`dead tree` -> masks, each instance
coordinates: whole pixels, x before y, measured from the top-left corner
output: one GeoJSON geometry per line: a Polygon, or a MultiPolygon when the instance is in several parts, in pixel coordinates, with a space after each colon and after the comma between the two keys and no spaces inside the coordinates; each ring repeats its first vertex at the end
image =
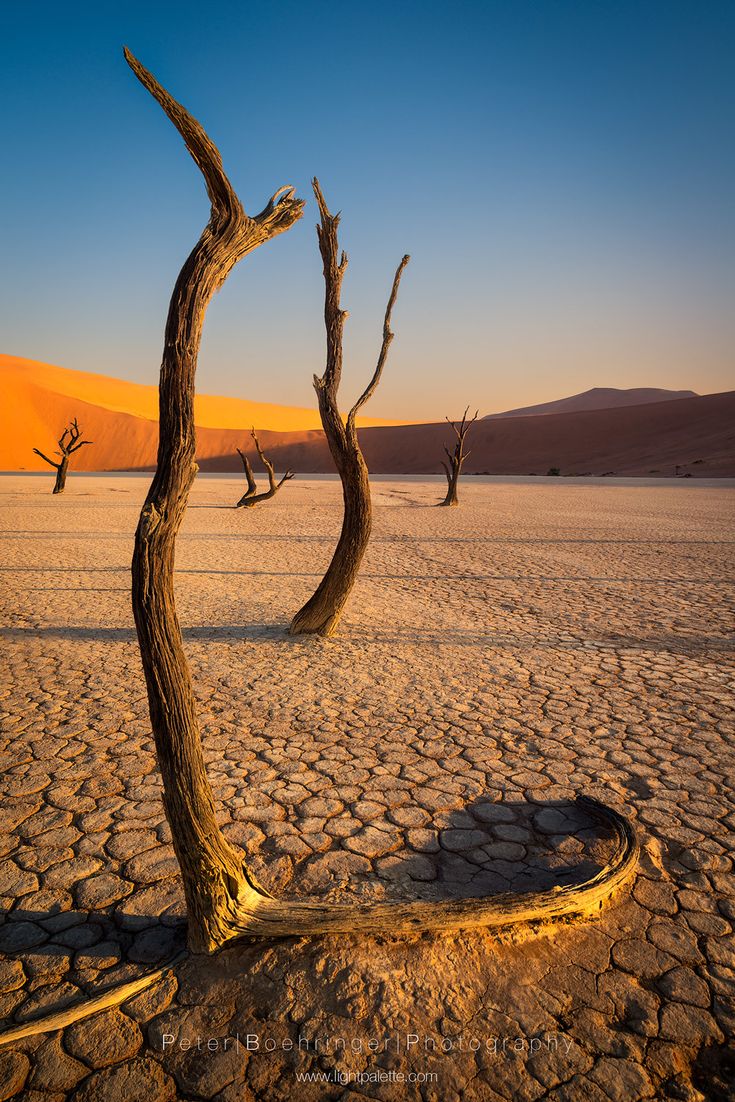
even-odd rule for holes
{"type": "Polygon", "coordinates": [[[247,491],[236,504],[236,508],[254,506],[273,497],[281,487],[284,482],[294,477],[294,472],[287,470],[280,480],[276,482],[275,470],[272,464],[263,453],[255,429],[253,427],[251,433],[258,455],[267,473],[269,481],[269,490],[257,494],[257,486],[248,457],[239,448],[238,451],[244,464],[248,487],[247,491]]]}
{"type": "MultiPolygon", "coordinates": [[[[583,806],[614,829],[617,843],[613,858],[600,872],[582,884],[550,891],[476,899],[343,905],[305,901],[281,902],[259,887],[240,850],[226,839],[217,824],[212,790],[207,779],[190,672],[185,657],[175,603],[173,579],[176,538],[195,474],[194,380],[204,316],[212,295],[239,259],[298,220],[303,205],[288,187],[280,190],[256,218],[246,215],[222,168],[219,154],[199,124],[159,85],[150,73],[126,50],[127,62],[176,126],[204,176],[211,202],[211,218],[178,278],[169,308],[159,386],[160,426],[157,468],[138,522],[132,568],[132,601],[163,788],[164,806],[181,872],[189,920],[189,948],[210,953],[236,936],[292,936],[362,930],[379,933],[474,926],[501,927],[597,910],[601,901],[628,880],[634,870],[638,849],[632,826],[616,812],[588,800],[583,806]]],[[[129,996],[129,985],[124,984],[113,993],[118,1002],[129,996]]],[[[94,999],[77,1011],[84,1017],[94,999]]],[[[43,1029],[43,1023],[33,1023],[33,1032],[43,1029]]],[[[377,385],[378,371],[366,395],[377,385]]]]}
{"type": "Polygon", "coordinates": [[[325,281],[325,321],[327,336],[326,368],[323,377],[313,376],[322,424],[342,485],[344,509],[340,538],[327,571],[314,594],[293,618],[290,628],[292,634],[311,633],[328,636],[334,633],[357,576],[370,537],[372,513],[368,470],[359,445],[356,424],[357,413],[373,394],[380,380],[394,334],[390,329],[391,313],[396,300],[401,276],[410,258],[405,254],[397,268],[384,319],[382,345],[373,377],[344,420],[339,411],[338,394],[343,362],[343,329],[348,313],[340,308],[341,285],[348,262],[346,254],[339,251],[337,231],[341,215],[330,214],[317,179],[313,179],[313,187],[322,219],[317,231],[325,281]]]}
{"type": "Polygon", "coordinates": [[[132,603],[149,701],[150,716],[164,788],[164,803],[182,876],[190,923],[190,945],[197,950],[212,950],[231,937],[240,906],[256,889],[252,876],[244,868],[243,855],[226,840],[217,826],[211,789],[206,777],[191,677],[185,657],[175,606],[173,578],[176,537],[196,472],[194,410],[195,373],[206,307],[235,264],[251,251],[292,226],[302,216],[303,202],[295,198],[293,187],[280,188],[256,217],[246,214],[223,169],[220,154],[201,126],[126,49],[125,57],[132,70],[174,124],[203,175],[211,205],[210,220],[182,268],[175,285],[167,319],[159,386],[159,440],[156,471],[137,526],[132,567],[132,603]]]}
{"type": "Polygon", "coordinates": [[[448,484],[447,494],[444,500],[438,504],[442,506],[455,506],[459,505],[457,487],[463,464],[468,457],[470,453],[464,451],[464,442],[471,426],[478,417],[479,409],[471,419],[467,421],[468,406],[459,425],[446,419],[454,431],[458,439],[452,452],[445,446],[444,450],[448,460],[448,464],[442,461],[448,484]]]}
{"type": "Polygon", "coordinates": [[[62,493],[65,488],[67,473],[71,455],[84,446],[94,442],[80,439],[82,432],[75,417],[67,428],[66,427],[58,441],[58,447],[57,454],[61,457],[58,462],[48,457],[38,449],[34,448],[33,452],[57,470],[54,487],[52,493],[57,494],[62,493]]]}
{"type": "Polygon", "coordinates": [[[257,494],[257,486],[250,461],[248,457],[241,449],[237,448],[237,452],[241,459],[245,473],[247,484],[247,490],[237,505],[242,505],[245,499],[257,494]]]}

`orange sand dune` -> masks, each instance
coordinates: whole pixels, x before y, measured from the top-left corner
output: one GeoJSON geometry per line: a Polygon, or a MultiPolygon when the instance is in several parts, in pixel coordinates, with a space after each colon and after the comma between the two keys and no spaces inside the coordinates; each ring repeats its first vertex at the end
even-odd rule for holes
{"type": "MultiPolygon", "coordinates": [[[[632,407],[483,420],[473,425],[467,473],[545,475],[550,467],[559,467],[562,474],[674,475],[678,471],[696,476],[735,476],[735,393],[681,399],[632,407]]],[[[0,358],[3,400],[0,406],[0,470],[50,470],[32,451],[34,445],[51,455],[64,425],[75,415],[93,446],[79,450],[72,465],[78,470],[123,470],[149,468],[155,465],[158,430],[157,421],[47,388],[55,372],[85,380],[98,378],[44,367],[39,384],[22,360],[19,368],[4,369],[9,357],[0,358]]],[[[247,449],[259,469],[248,428],[254,420],[264,445],[277,467],[308,474],[335,470],[325,440],[315,418],[287,431],[278,431],[256,414],[237,427],[199,425],[197,433],[197,457],[202,470],[233,471],[241,469],[236,447],[247,449]]],[[[445,423],[361,427],[360,439],[372,473],[440,474],[444,443],[453,443],[452,430],[445,423]]],[[[105,395],[111,401],[116,388],[155,392],[155,388],[140,387],[99,377],[113,389],[105,395]]],[[[296,416],[301,411],[260,405],[296,416]]],[[[241,403],[252,411],[256,403],[241,403]]]]}
{"type": "MultiPolygon", "coordinates": [[[[14,384],[39,388],[59,397],[82,401],[101,408],[155,421],[158,417],[158,385],[142,385],[98,374],[86,373],[0,353],[0,377],[4,389],[14,384]]],[[[309,409],[248,401],[244,399],[198,394],[195,400],[196,426],[221,429],[241,429],[252,426],[284,432],[320,428],[320,419],[316,407],[309,409]]],[[[357,420],[360,425],[389,425],[401,422],[366,417],[357,420]]]]}

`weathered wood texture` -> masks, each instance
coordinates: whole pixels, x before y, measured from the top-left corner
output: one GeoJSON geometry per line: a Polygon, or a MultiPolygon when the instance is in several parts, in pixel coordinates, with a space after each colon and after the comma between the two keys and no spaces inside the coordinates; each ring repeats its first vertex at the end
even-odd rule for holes
{"type": "Polygon", "coordinates": [[[626,885],[634,876],[639,856],[639,844],[633,825],[615,810],[590,797],[576,797],[576,805],[594,820],[614,832],[614,853],[596,874],[581,883],[557,886],[547,891],[512,893],[438,901],[412,901],[404,903],[349,903],[341,904],[277,900],[272,898],[261,898],[243,910],[238,929],[241,934],[269,936],[314,935],[328,933],[364,931],[379,934],[394,934],[479,927],[501,929],[552,922],[592,914],[614,893],[626,885]]]}
{"type": "Polygon", "coordinates": [[[442,462],[448,484],[447,493],[443,501],[438,504],[442,506],[455,506],[459,505],[458,494],[458,483],[463,465],[470,453],[464,451],[464,442],[471,426],[477,418],[479,411],[467,422],[467,414],[470,407],[466,407],[461,423],[452,422],[446,418],[456,435],[457,441],[452,453],[445,445],[444,450],[449,463],[442,462]]]}
{"type": "Polygon", "coordinates": [[[236,504],[236,508],[243,507],[252,507],[273,497],[281,487],[284,482],[294,477],[294,472],[287,470],[279,481],[276,480],[275,470],[273,465],[264,454],[254,428],[252,428],[251,433],[257,453],[267,473],[269,482],[269,490],[257,494],[257,487],[248,457],[238,450],[244,465],[248,484],[248,489],[236,504]]]}
{"type": "Polygon", "coordinates": [[[204,318],[209,301],[236,263],[255,248],[288,229],[302,216],[303,204],[289,187],[280,188],[256,217],[247,216],[223,170],[220,154],[197,121],[167,93],[149,72],[126,50],[126,60],[144,87],[154,96],[179,132],[204,177],[211,204],[211,218],[179,274],[169,307],[159,385],[159,441],[157,467],[136,531],[132,573],[133,608],[148,692],[150,715],[164,787],[164,803],[183,880],[189,918],[189,939],[192,949],[211,951],[230,937],[240,892],[251,884],[240,853],[224,839],[216,823],[212,793],[206,778],[191,678],[184,652],[175,606],[173,580],[175,543],[195,473],[194,380],[204,318]]]}
{"type": "Polygon", "coordinates": [[[294,617],[290,626],[291,634],[311,633],[328,636],[334,633],[358,573],[371,533],[372,515],[368,470],[359,444],[356,425],[357,414],[373,394],[379,383],[394,335],[389,326],[402,274],[410,258],[404,255],[396,271],[384,319],[382,345],[373,377],[344,420],[339,412],[338,395],[343,363],[343,329],[348,313],[340,306],[341,286],[348,262],[347,255],[339,250],[338,239],[339,214],[333,216],[329,211],[318,181],[314,178],[313,186],[321,217],[317,230],[325,281],[325,320],[327,344],[326,366],[323,377],[313,376],[322,424],[342,485],[344,508],[342,529],[332,560],[316,591],[294,617]]]}
{"type": "Polygon", "coordinates": [[[0,1048],[26,1038],[63,1029],[76,1022],[111,1008],[118,1006],[149,988],[187,957],[186,952],[181,952],[165,964],[151,972],[137,979],[120,984],[43,1017],[12,1027],[0,1034],[0,1048]]]}
{"type": "Polygon", "coordinates": [[[71,455],[85,445],[89,445],[94,442],[81,439],[82,431],[78,425],[77,419],[75,417],[67,428],[66,427],[58,441],[58,453],[61,458],[58,462],[48,457],[38,449],[34,448],[33,451],[48,464],[56,469],[56,476],[52,494],[62,493],[65,488],[67,473],[71,455]]]}

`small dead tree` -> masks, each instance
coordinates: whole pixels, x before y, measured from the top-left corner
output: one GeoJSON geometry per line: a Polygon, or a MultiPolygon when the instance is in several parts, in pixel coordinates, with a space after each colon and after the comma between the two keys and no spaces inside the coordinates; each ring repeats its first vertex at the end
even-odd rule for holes
{"type": "Polygon", "coordinates": [[[457,487],[463,464],[468,457],[470,453],[464,451],[465,440],[471,426],[478,417],[479,409],[468,422],[467,418],[469,405],[464,413],[461,423],[457,424],[446,418],[456,435],[457,441],[452,452],[445,446],[444,450],[449,463],[441,461],[447,478],[448,486],[446,497],[439,505],[443,506],[455,506],[459,505],[457,487]]]}
{"type": "Polygon", "coordinates": [[[78,426],[77,418],[74,418],[64,430],[58,441],[58,448],[57,453],[60,457],[58,463],[34,447],[33,452],[50,465],[56,469],[56,478],[52,493],[57,494],[62,493],[65,488],[67,473],[71,456],[83,446],[92,444],[94,442],[80,439],[83,431],[78,426]]]}
{"type": "MultiPolygon", "coordinates": [[[[194,381],[204,316],[210,299],[239,258],[288,228],[301,216],[303,203],[293,197],[293,188],[281,188],[257,217],[247,216],[224,172],[219,153],[197,121],[160,86],[153,76],[126,50],[126,59],[139,80],[157,100],[180,133],[203,174],[211,202],[211,218],[179,275],[169,307],[159,385],[160,430],[156,471],[138,522],[132,566],[132,602],[148,696],[151,722],[163,787],[163,801],[182,878],[189,920],[188,937],[191,950],[210,953],[237,936],[298,936],[336,932],[370,931],[381,934],[474,926],[504,927],[572,914],[591,913],[634,873],[638,850],[635,833],[626,819],[594,801],[581,799],[589,812],[613,828],[617,844],[610,862],[587,881],[547,891],[480,898],[400,903],[326,903],[307,901],[278,901],[261,888],[246,864],[244,853],[224,837],[217,822],[213,794],[206,774],[191,676],[183,648],[173,582],[176,538],[197,469],[195,458],[194,381]]],[[[104,1003],[122,1002],[130,993],[130,984],[124,984],[104,1003]]],[[[380,363],[373,381],[356,408],[370,395],[383,368],[380,363]]]]}
{"type": "Polygon", "coordinates": [[[236,504],[236,508],[254,506],[273,497],[281,487],[284,482],[294,477],[294,472],[287,470],[280,480],[276,482],[275,470],[272,463],[268,460],[263,452],[254,428],[252,428],[251,433],[258,455],[267,472],[269,483],[269,490],[257,494],[257,486],[249,459],[241,450],[237,449],[244,465],[248,487],[247,491],[236,504]]]}
{"type": "Polygon", "coordinates": [[[331,215],[316,177],[313,186],[321,217],[317,230],[325,281],[325,321],[327,337],[326,367],[323,377],[313,376],[322,424],[342,485],[344,508],[342,531],[332,559],[326,573],[314,594],[294,617],[290,626],[291,634],[311,633],[328,636],[334,633],[357,576],[369,539],[372,523],[372,512],[368,470],[359,445],[356,424],[357,414],[378,386],[394,334],[390,328],[392,310],[396,300],[401,277],[410,257],[405,255],[397,268],[384,318],[382,345],[373,377],[344,420],[339,411],[338,394],[343,362],[343,329],[348,313],[340,307],[341,285],[348,262],[347,254],[339,251],[337,231],[341,215],[331,215]]]}

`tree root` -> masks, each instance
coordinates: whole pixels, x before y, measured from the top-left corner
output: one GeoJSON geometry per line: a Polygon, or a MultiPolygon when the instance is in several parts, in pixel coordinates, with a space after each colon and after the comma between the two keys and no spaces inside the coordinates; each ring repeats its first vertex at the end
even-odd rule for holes
{"type": "MultiPolygon", "coordinates": [[[[616,848],[608,862],[595,875],[580,884],[557,886],[548,891],[496,894],[488,897],[438,901],[413,901],[406,903],[347,903],[341,904],[277,900],[248,884],[238,898],[231,922],[231,935],[225,946],[240,937],[277,938],[363,932],[393,936],[427,931],[486,928],[508,933],[522,927],[532,932],[534,928],[552,922],[589,915],[601,909],[603,903],[633,878],[641,849],[632,822],[616,810],[589,797],[579,796],[574,800],[577,807],[599,823],[613,830],[616,848]]],[[[26,1023],[0,1034],[0,1047],[28,1037],[58,1030],[99,1012],[117,1006],[153,984],[188,955],[183,952],[156,971],[54,1014],[26,1023]]]]}

